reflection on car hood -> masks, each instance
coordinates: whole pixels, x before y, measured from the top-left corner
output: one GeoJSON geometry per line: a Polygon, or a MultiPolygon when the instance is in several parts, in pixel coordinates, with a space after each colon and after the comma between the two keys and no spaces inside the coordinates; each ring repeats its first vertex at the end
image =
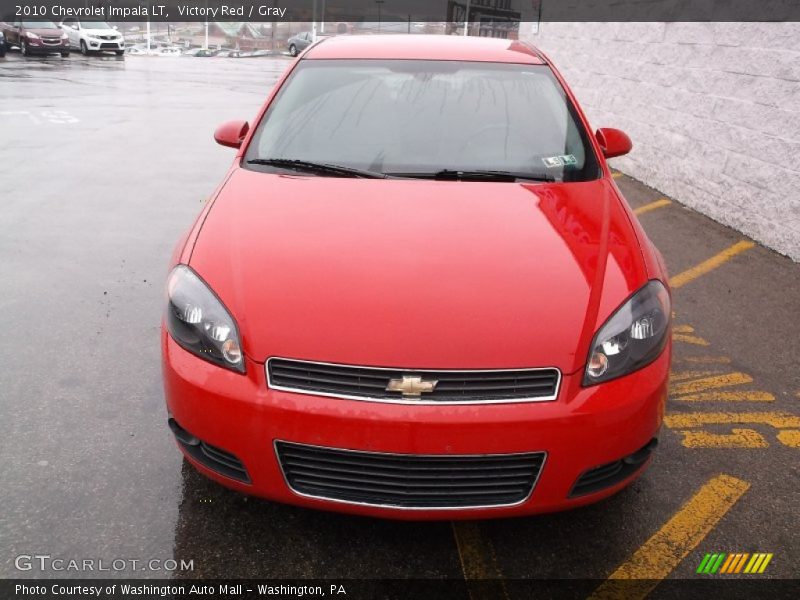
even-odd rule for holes
{"type": "Polygon", "coordinates": [[[582,367],[594,330],[647,278],[637,240],[612,184],[604,180],[565,184],[537,184],[377,180],[285,176],[235,169],[206,217],[191,256],[190,265],[210,284],[238,321],[246,354],[257,361],[276,356],[363,365],[429,368],[497,368],[553,366],[572,373],[582,367]]]}

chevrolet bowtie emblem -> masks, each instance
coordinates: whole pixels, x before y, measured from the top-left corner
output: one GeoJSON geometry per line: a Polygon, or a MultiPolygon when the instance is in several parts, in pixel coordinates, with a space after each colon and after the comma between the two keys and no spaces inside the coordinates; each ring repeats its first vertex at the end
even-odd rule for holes
{"type": "Polygon", "coordinates": [[[419,398],[422,393],[428,393],[433,392],[438,382],[437,380],[424,380],[419,376],[403,376],[402,379],[391,379],[386,387],[386,391],[402,392],[403,397],[419,398]]]}

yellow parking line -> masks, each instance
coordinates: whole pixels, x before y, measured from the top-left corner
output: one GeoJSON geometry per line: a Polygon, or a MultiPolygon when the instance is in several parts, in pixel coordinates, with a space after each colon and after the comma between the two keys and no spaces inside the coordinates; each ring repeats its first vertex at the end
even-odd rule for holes
{"type": "Polygon", "coordinates": [[[675,276],[670,279],[670,286],[674,289],[679,288],[699,277],[717,268],[735,256],[751,248],[756,244],[747,240],[743,240],[724,250],[716,255],[689,269],[675,276]]]}
{"type": "Polygon", "coordinates": [[[680,433],[684,436],[680,443],[687,448],[767,448],[769,445],[762,435],[756,431],[751,429],[747,429],[733,428],[730,434],[718,434],[695,430],[681,430],[680,433]]]}
{"type": "Polygon", "coordinates": [[[672,203],[669,199],[663,198],[650,203],[643,205],[633,210],[634,214],[639,215],[655,210],[662,207],[670,205],[672,203]]]}
{"type": "Polygon", "coordinates": [[[690,380],[691,379],[696,379],[704,377],[712,376],[716,374],[714,371],[672,371],[670,374],[670,383],[674,383],[678,381],[690,380]]]}
{"type": "Polygon", "coordinates": [[[783,430],[778,433],[777,437],[780,442],[786,446],[794,448],[800,448],[800,430],[783,430]]]}
{"type": "Polygon", "coordinates": [[[606,581],[597,588],[590,598],[594,600],[632,600],[645,598],[659,582],[670,574],[678,565],[704,538],[750,487],[748,482],[721,473],[704,484],[696,494],[626,561],[615,570],[606,581]]]}
{"type": "Polygon", "coordinates": [[[675,325],[673,328],[673,341],[678,342],[682,342],[694,345],[709,346],[709,342],[699,336],[693,335],[695,331],[693,327],[688,325],[675,325]]]}
{"type": "Polygon", "coordinates": [[[693,412],[691,413],[676,413],[665,415],[664,421],[667,426],[676,429],[700,427],[709,424],[766,424],[778,429],[793,429],[800,428],[800,417],[787,413],[775,412],[693,412]]]}
{"type": "Polygon", "coordinates": [[[451,523],[464,578],[468,581],[480,581],[481,585],[468,587],[469,595],[472,600],[479,600],[485,598],[489,600],[496,600],[499,596],[508,599],[508,593],[499,568],[493,546],[489,540],[481,534],[479,523],[474,522],[460,521],[451,523]]]}
{"type": "Polygon", "coordinates": [[[749,375],[739,372],[732,373],[707,377],[681,382],[671,386],[670,390],[671,394],[678,395],[696,393],[716,388],[734,386],[750,383],[754,380],[749,375]]]}
{"type": "Polygon", "coordinates": [[[725,402],[775,402],[775,396],[769,392],[763,391],[714,391],[710,392],[703,392],[673,397],[674,400],[690,402],[720,401],[725,402]]]}
{"type": "Polygon", "coordinates": [[[695,364],[731,364],[731,358],[724,356],[691,356],[675,359],[673,362],[677,363],[684,362],[695,364]]]}

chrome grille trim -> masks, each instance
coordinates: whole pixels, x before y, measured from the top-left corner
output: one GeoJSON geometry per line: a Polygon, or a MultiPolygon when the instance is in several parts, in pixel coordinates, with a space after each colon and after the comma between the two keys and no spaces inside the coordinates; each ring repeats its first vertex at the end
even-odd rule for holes
{"type": "Polygon", "coordinates": [[[396,404],[436,406],[464,405],[503,404],[553,401],[557,399],[560,388],[562,377],[561,371],[554,367],[521,368],[513,369],[414,369],[391,367],[358,366],[318,361],[303,360],[279,357],[269,357],[265,363],[265,371],[268,388],[275,390],[310,395],[362,401],[396,404]],[[349,394],[314,390],[290,386],[279,385],[272,381],[270,365],[273,360],[312,365],[359,369],[380,372],[399,372],[407,374],[445,373],[450,374],[465,373],[470,374],[485,373],[489,374],[520,373],[539,373],[549,371],[555,374],[556,378],[552,394],[544,396],[497,398],[490,399],[436,400],[429,399],[424,396],[417,398],[389,398],[381,396],[353,395],[349,394]]]}

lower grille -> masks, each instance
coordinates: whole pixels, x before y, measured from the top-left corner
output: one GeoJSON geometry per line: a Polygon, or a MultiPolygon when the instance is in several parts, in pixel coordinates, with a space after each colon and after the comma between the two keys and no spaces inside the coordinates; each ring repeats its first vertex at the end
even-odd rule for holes
{"type": "Polygon", "coordinates": [[[242,462],[233,454],[204,442],[184,429],[173,419],[169,419],[168,423],[177,440],[189,456],[204,466],[227,477],[246,483],[250,483],[250,478],[242,462]]]}
{"type": "Polygon", "coordinates": [[[328,448],[276,441],[275,446],[278,459],[288,485],[297,494],[351,503],[414,509],[472,508],[513,505],[525,501],[531,494],[545,461],[545,452],[495,455],[416,455],[377,453],[328,448]]]}
{"type": "Polygon", "coordinates": [[[598,466],[583,473],[575,483],[568,497],[576,497],[598,492],[623,481],[634,474],[648,459],[657,445],[657,439],[653,438],[649,443],[635,453],[617,461],[598,466]]]}
{"type": "Polygon", "coordinates": [[[116,43],[101,43],[100,46],[101,49],[118,49],[119,45],[116,43]]]}
{"type": "Polygon", "coordinates": [[[556,399],[560,380],[560,370],[553,368],[486,370],[456,370],[406,369],[365,367],[277,358],[269,358],[267,365],[268,385],[274,389],[335,397],[390,402],[419,403],[477,403],[543,401],[556,399]]]}

